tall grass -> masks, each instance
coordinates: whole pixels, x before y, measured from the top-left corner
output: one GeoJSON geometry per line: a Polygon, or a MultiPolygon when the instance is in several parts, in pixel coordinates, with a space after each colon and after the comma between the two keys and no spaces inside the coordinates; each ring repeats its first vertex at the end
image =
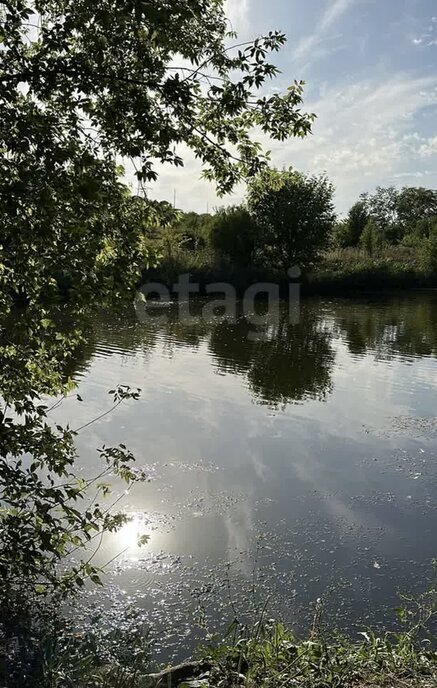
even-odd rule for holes
{"type": "MultiPolygon", "coordinates": [[[[339,636],[329,642],[320,634],[298,643],[292,633],[280,624],[265,625],[254,634],[243,633],[236,643],[213,649],[211,668],[207,675],[192,686],[231,688],[241,685],[251,688],[288,688],[295,685],[301,688],[345,688],[349,686],[405,688],[410,687],[434,688],[437,684],[437,655],[428,643],[421,642],[407,633],[377,635],[370,631],[363,632],[362,640],[355,642],[339,636]]],[[[191,686],[189,681],[184,686],[191,686]]]]}
{"type": "Polygon", "coordinates": [[[362,248],[338,248],[328,251],[323,255],[322,264],[336,265],[340,268],[347,265],[389,263],[402,264],[406,266],[418,266],[419,262],[417,252],[414,248],[402,246],[388,246],[382,246],[377,253],[370,256],[368,252],[362,248]]]}
{"type": "Polygon", "coordinates": [[[437,647],[432,633],[437,613],[437,589],[434,584],[429,590],[416,598],[405,596],[401,597],[403,606],[396,611],[400,630],[378,634],[369,629],[363,629],[356,640],[328,631],[323,623],[323,604],[319,599],[315,606],[313,622],[307,639],[298,642],[290,630],[280,624],[265,620],[265,607],[262,612],[259,620],[252,629],[242,626],[235,622],[229,628],[226,641],[221,644],[212,644],[203,650],[203,659],[209,658],[211,668],[196,684],[187,682],[185,688],[214,688],[234,688],[243,684],[247,688],[345,688],[352,686],[371,688],[435,688],[437,684],[437,647]]]}
{"type": "MultiPolygon", "coordinates": [[[[400,246],[385,246],[371,256],[363,248],[349,248],[329,250],[320,256],[319,261],[315,266],[303,271],[302,280],[303,292],[314,293],[334,292],[341,293],[348,293],[352,291],[372,291],[386,289],[437,287],[437,271],[431,271],[422,260],[419,251],[415,248],[400,246]]],[[[238,292],[243,292],[248,286],[257,282],[273,282],[283,286],[286,295],[289,278],[285,273],[274,266],[257,265],[241,266],[224,258],[208,247],[194,252],[182,247],[170,257],[164,257],[158,267],[144,273],[144,281],[162,281],[170,287],[177,282],[179,275],[190,273],[192,281],[197,282],[201,290],[209,284],[217,282],[224,282],[232,284],[238,292]]]]}

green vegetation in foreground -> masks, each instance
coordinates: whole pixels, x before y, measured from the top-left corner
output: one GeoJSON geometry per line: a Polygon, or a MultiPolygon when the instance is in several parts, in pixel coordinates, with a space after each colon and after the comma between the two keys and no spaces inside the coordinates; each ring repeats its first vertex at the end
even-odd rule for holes
{"type": "MultiPolygon", "coordinates": [[[[189,149],[202,164],[205,177],[214,182],[219,193],[229,193],[236,184],[266,168],[268,157],[251,134],[257,129],[279,141],[308,134],[315,116],[302,112],[303,82],[293,80],[286,92],[265,96],[265,86],[279,72],[269,58],[285,44],[285,35],[275,30],[242,45],[230,31],[224,0],[129,0],[121,3],[114,0],[7,0],[0,4],[0,687],[5,688],[58,688],[76,684],[68,669],[55,671],[65,653],[91,666],[96,648],[72,645],[62,654],[66,608],[87,585],[102,585],[106,567],[97,565],[95,555],[105,534],[119,529],[128,519],[110,496],[114,475],[130,486],[146,477],[134,466],[135,458],[125,445],[96,447],[97,474],[86,480],[77,470],[77,436],[93,419],[78,428],[57,425],[50,413],[76,388],[70,377],[76,352],[85,347],[94,310],[111,303],[132,302],[144,266],[154,262],[149,236],[154,227],[167,227],[169,210],[149,200],[144,185],[157,179],[161,164],[184,165],[177,151],[189,149]],[[138,194],[128,187],[119,160],[131,160],[136,170],[138,194]],[[68,321],[68,331],[58,325],[68,321]]],[[[140,394],[121,384],[111,391],[112,403],[98,418],[140,394]]]]}
{"type": "Polygon", "coordinates": [[[336,688],[350,686],[369,687],[400,686],[435,687],[437,679],[437,653],[431,649],[428,643],[415,641],[409,633],[376,635],[370,631],[363,633],[363,641],[355,642],[340,636],[329,642],[316,632],[307,641],[297,642],[292,633],[280,624],[266,625],[260,627],[251,635],[244,634],[232,644],[212,648],[210,656],[211,666],[204,679],[183,682],[179,685],[188,688],[219,688],[229,688],[244,685],[250,688],[279,688],[289,686],[304,688],[336,688]]]}
{"type": "Polygon", "coordinates": [[[307,639],[299,640],[283,625],[265,619],[265,608],[258,622],[251,628],[235,622],[230,625],[223,643],[212,637],[198,652],[197,659],[153,673],[145,672],[149,662],[149,648],[142,635],[117,632],[106,644],[104,656],[99,660],[100,645],[96,637],[88,636],[64,643],[55,665],[47,664],[46,684],[52,686],[74,686],[78,688],[210,688],[235,688],[240,685],[249,688],[280,688],[288,686],[299,688],[434,688],[437,684],[437,650],[431,630],[437,609],[437,590],[434,588],[415,600],[404,598],[405,606],[397,610],[399,631],[377,633],[367,628],[359,633],[359,641],[326,630],[321,622],[322,604],[317,602],[312,627],[307,639]],[[67,675],[72,679],[70,683],[62,683],[62,677],[67,675]]]}

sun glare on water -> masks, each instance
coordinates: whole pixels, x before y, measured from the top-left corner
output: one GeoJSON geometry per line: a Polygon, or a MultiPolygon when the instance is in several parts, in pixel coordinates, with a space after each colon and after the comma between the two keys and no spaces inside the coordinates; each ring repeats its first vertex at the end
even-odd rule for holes
{"type": "Polygon", "coordinates": [[[134,557],[139,556],[150,535],[147,521],[143,515],[134,514],[126,524],[117,532],[113,534],[111,544],[122,553],[130,557],[134,557]]]}

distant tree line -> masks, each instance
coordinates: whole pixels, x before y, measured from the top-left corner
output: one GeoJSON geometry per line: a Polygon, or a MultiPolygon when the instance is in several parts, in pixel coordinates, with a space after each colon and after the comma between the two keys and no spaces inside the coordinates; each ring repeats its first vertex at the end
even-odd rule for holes
{"type": "Polygon", "coordinates": [[[334,243],[340,247],[356,247],[361,245],[371,253],[376,249],[384,245],[394,245],[417,246],[424,241],[434,240],[437,233],[437,191],[420,187],[405,187],[400,190],[393,187],[378,187],[374,194],[364,193],[349,211],[346,219],[337,222],[334,233],[334,243]]]}
{"type": "Polygon", "coordinates": [[[374,193],[363,193],[350,209],[345,218],[338,218],[334,209],[334,188],[326,176],[306,175],[291,169],[282,171],[266,169],[249,183],[245,201],[240,205],[220,208],[213,214],[179,213],[176,221],[157,229],[154,236],[155,246],[159,246],[160,258],[171,258],[181,249],[193,253],[211,252],[218,259],[227,260],[240,267],[257,266],[284,271],[295,264],[303,268],[313,267],[327,251],[338,249],[354,249],[363,251],[371,258],[386,247],[403,247],[420,256],[423,267],[432,272],[437,271],[437,191],[420,187],[406,187],[402,189],[378,187],[374,193]]]}
{"type": "Polygon", "coordinates": [[[253,265],[284,270],[294,265],[307,266],[314,264],[320,254],[330,243],[336,220],[333,198],[334,187],[325,176],[306,175],[291,169],[282,171],[267,168],[248,184],[247,196],[243,204],[220,208],[213,214],[180,213],[177,221],[153,230],[153,245],[160,250],[159,258],[172,258],[179,248],[194,252],[211,251],[219,258],[230,261],[242,267],[253,265]]]}

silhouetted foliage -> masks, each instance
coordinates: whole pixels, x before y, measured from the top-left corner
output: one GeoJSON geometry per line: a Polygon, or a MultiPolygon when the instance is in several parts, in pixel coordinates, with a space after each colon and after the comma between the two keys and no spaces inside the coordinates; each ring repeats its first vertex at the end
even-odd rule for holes
{"type": "Polygon", "coordinates": [[[334,187],[325,176],[310,176],[292,170],[280,171],[270,169],[264,171],[248,184],[248,209],[261,229],[259,251],[267,265],[281,267],[284,271],[294,265],[304,267],[314,263],[322,250],[327,246],[335,220],[333,199],[334,187]]]}
{"type": "Polygon", "coordinates": [[[277,312],[278,318],[274,324],[270,322],[256,328],[242,317],[235,323],[225,321],[213,327],[210,339],[210,347],[222,370],[233,372],[246,377],[259,403],[275,406],[282,406],[308,399],[324,400],[332,388],[331,372],[334,361],[334,354],[331,344],[331,334],[324,327],[310,307],[302,306],[299,324],[290,324],[286,304],[277,312]]]}
{"type": "Polygon", "coordinates": [[[369,219],[369,215],[367,211],[365,203],[362,201],[357,201],[351,208],[346,219],[338,223],[336,226],[334,234],[334,242],[339,248],[358,247],[363,232],[369,219]]]}
{"type": "Polygon", "coordinates": [[[243,266],[247,266],[253,262],[260,235],[260,229],[246,208],[242,206],[230,206],[232,207],[222,208],[214,215],[211,225],[211,243],[214,249],[234,262],[243,266]]]}

